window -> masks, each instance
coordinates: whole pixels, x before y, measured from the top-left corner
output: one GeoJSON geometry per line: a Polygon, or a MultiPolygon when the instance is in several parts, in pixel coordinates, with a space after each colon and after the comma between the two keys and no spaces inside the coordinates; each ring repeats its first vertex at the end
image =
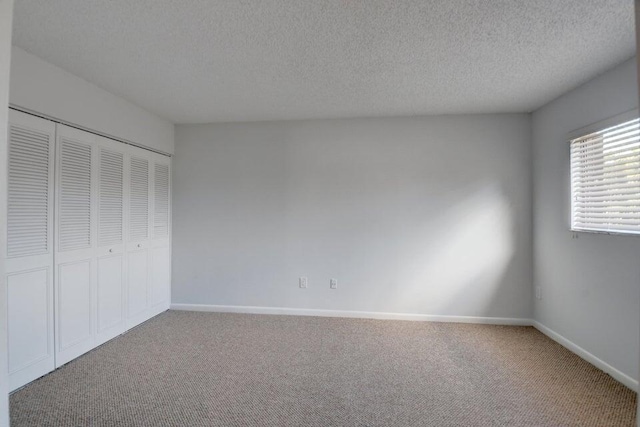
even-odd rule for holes
{"type": "Polygon", "coordinates": [[[570,140],[571,178],[571,230],[634,234],[640,234],[640,119],[635,119],[574,139],[570,140]]]}

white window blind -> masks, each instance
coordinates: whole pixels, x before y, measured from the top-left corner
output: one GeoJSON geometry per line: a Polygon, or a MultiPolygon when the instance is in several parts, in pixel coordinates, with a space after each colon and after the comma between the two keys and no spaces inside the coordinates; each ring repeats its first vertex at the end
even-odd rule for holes
{"type": "Polygon", "coordinates": [[[640,234],[640,123],[638,118],[609,128],[574,139],[570,141],[572,207],[571,212],[572,230],[577,230],[635,234],[640,234]]]}

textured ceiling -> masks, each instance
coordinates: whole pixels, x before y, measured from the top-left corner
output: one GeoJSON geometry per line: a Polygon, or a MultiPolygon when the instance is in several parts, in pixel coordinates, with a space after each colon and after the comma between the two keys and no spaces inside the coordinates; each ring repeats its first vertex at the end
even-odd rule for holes
{"type": "Polygon", "coordinates": [[[14,44],[60,67],[176,123],[485,112],[528,112],[630,57],[635,52],[633,0],[298,0],[15,0],[14,44]]]}

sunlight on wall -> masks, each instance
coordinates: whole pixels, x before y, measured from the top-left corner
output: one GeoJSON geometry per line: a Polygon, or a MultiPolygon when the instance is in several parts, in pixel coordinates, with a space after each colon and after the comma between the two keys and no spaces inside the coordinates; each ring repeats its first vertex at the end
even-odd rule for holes
{"type": "Polygon", "coordinates": [[[438,309],[432,314],[449,314],[450,305],[455,302],[457,314],[483,315],[501,286],[502,276],[514,254],[514,243],[512,210],[500,188],[495,185],[488,185],[475,192],[463,202],[453,206],[438,220],[431,219],[423,230],[418,230],[405,254],[405,259],[400,260],[398,281],[403,284],[397,303],[399,307],[410,307],[417,313],[424,304],[438,309]]]}

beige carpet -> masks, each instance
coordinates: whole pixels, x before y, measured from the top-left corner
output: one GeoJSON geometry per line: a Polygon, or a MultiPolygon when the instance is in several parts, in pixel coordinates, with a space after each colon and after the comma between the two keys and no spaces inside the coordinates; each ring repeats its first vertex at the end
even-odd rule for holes
{"type": "Polygon", "coordinates": [[[11,398],[11,426],[550,426],[579,425],[592,426],[635,425],[636,394],[532,328],[415,322],[257,315],[167,312],[14,393],[11,398]]]}

